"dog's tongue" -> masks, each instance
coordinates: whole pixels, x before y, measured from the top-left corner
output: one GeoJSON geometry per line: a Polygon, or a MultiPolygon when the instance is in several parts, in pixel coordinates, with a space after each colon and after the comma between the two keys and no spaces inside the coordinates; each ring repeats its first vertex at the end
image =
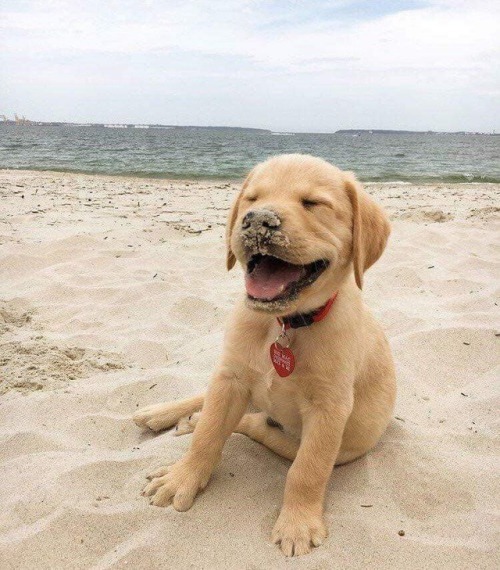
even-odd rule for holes
{"type": "Polygon", "coordinates": [[[263,257],[256,265],[252,272],[246,274],[245,281],[247,293],[253,298],[267,300],[271,300],[279,296],[286,288],[291,283],[299,280],[302,276],[305,270],[303,267],[291,264],[273,257],[263,257]]]}

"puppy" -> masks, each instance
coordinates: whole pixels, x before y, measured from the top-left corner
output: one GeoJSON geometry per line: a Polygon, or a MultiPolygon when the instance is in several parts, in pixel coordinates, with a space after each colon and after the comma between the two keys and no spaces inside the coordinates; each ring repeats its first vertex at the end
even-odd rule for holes
{"type": "Polygon", "coordinates": [[[221,362],[212,378],[207,395],[148,407],[134,414],[136,424],[158,431],[177,425],[178,433],[194,432],[190,449],[181,461],[152,473],[143,494],[151,497],[151,503],[158,506],[172,505],[179,512],[190,508],[199,490],[204,488],[220,458],[225,441],[234,432],[244,434],[293,462],[287,475],[282,509],[271,535],[286,556],[301,555],[320,545],[328,534],[322,517],[325,492],[333,467],[361,457],[376,444],[391,419],[396,393],[395,374],[390,348],[382,330],[361,299],[364,272],[380,258],[390,234],[390,223],[381,208],[364,192],[352,173],[344,172],[322,160],[306,155],[281,155],[256,166],[248,176],[230,212],[227,227],[227,269],[239,262],[245,271],[246,294],[236,306],[228,323],[221,362]],[[245,413],[250,402],[260,413],[245,413]]]}

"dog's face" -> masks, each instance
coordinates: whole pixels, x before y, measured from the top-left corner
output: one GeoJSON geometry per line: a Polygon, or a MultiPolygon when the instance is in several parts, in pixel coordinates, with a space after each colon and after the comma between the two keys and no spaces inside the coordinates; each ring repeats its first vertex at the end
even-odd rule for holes
{"type": "Polygon", "coordinates": [[[389,233],[388,224],[381,210],[365,195],[360,199],[361,190],[353,176],[342,171],[322,160],[305,155],[283,155],[271,159],[255,167],[246,180],[230,214],[227,231],[228,249],[228,270],[238,260],[244,268],[248,307],[280,315],[315,309],[332,295],[354,267],[358,284],[361,288],[362,272],[377,259],[382,252],[389,233]],[[356,257],[365,256],[366,245],[360,238],[363,211],[371,218],[373,249],[370,259],[364,259],[359,263],[356,257]],[[365,201],[372,211],[368,212],[362,205],[365,201]]]}

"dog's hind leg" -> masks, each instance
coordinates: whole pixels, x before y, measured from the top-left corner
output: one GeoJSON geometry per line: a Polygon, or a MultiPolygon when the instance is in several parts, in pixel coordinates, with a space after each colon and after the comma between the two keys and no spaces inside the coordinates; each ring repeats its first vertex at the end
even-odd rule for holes
{"type": "Polygon", "coordinates": [[[262,412],[260,413],[251,413],[245,414],[235,430],[236,433],[240,433],[246,435],[281,456],[292,461],[295,459],[300,443],[301,442],[284,433],[280,428],[280,424],[268,417],[268,414],[262,412]]]}
{"type": "Polygon", "coordinates": [[[188,434],[193,432],[198,422],[201,412],[196,412],[188,416],[186,416],[180,419],[176,426],[175,431],[172,432],[172,435],[177,436],[188,434]]]}
{"type": "Polygon", "coordinates": [[[139,410],[133,414],[133,420],[139,427],[146,427],[156,432],[170,428],[177,424],[180,419],[193,414],[201,410],[204,400],[204,395],[199,395],[194,397],[182,400],[163,403],[148,406],[139,410]]]}
{"type": "MultiPolygon", "coordinates": [[[[266,413],[247,413],[243,417],[234,432],[242,434],[265,446],[279,455],[293,461],[296,455],[300,442],[285,434],[280,428],[280,424],[270,419],[266,413]]],[[[200,413],[193,413],[191,416],[180,419],[173,435],[183,435],[193,432],[200,417],[200,413]]]]}

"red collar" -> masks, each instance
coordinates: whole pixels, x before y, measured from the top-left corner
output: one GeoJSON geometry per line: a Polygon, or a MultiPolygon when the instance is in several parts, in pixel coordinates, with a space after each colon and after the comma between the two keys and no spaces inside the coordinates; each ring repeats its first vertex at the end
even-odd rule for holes
{"type": "Polygon", "coordinates": [[[321,307],[308,313],[297,313],[287,316],[281,318],[277,318],[278,322],[281,326],[285,325],[285,330],[292,328],[294,329],[312,325],[313,323],[321,321],[326,317],[338,295],[338,291],[321,307]]]}

